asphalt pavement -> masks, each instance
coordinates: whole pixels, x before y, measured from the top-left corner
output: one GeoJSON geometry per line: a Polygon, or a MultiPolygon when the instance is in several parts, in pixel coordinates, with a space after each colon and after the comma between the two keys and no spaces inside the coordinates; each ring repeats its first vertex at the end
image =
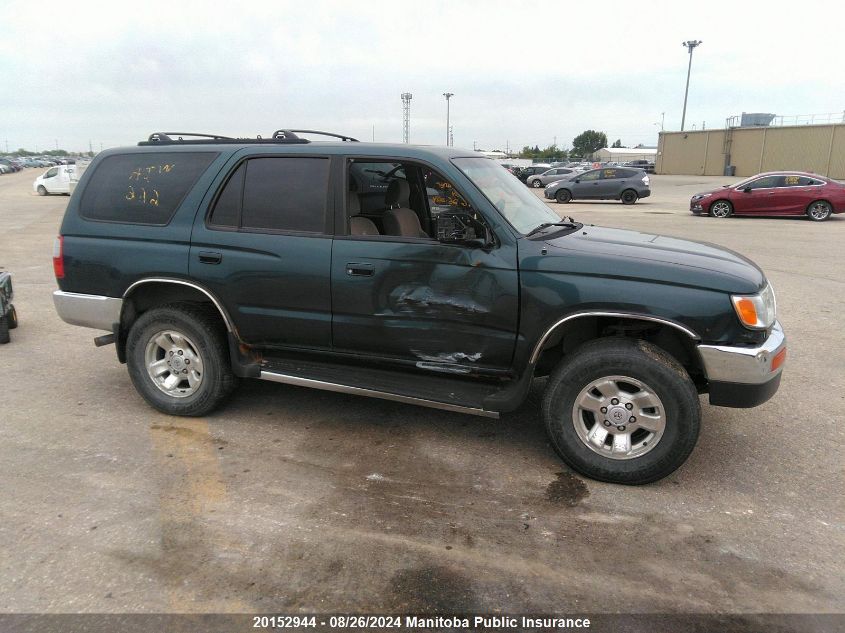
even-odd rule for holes
{"type": "Polygon", "coordinates": [[[605,484],[578,477],[559,461],[546,439],[539,418],[540,380],[526,405],[497,421],[388,402],[247,380],[224,409],[204,419],[171,418],[151,410],[135,392],[112,347],[94,348],[94,332],[62,323],[53,309],[51,251],[68,197],[33,195],[34,169],[0,177],[0,266],[13,272],[20,326],[0,352],[0,612],[597,612],[840,612],[845,610],[845,517],[843,462],[845,443],[845,215],[820,224],[798,219],[700,218],[688,213],[689,195],[731,181],[712,177],[652,176],[653,195],[630,207],[614,202],[579,202],[550,206],[581,221],[713,242],[748,255],[765,270],[777,292],[779,315],[789,338],[789,355],[779,394],[762,406],[748,411],[711,407],[703,396],[702,434],[689,462],[666,480],[640,488],[605,484]]]}

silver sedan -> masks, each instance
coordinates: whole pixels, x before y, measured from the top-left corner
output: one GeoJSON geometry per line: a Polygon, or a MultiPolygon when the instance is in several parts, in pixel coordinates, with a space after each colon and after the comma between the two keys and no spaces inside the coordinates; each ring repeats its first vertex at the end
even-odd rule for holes
{"type": "Polygon", "coordinates": [[[563,167],[556,167],[540,174],[529,176],[526,182],[529,186],[536,188],[540,188],[559,180],[566,179],[578,172],[575,168],[563,167]]]}

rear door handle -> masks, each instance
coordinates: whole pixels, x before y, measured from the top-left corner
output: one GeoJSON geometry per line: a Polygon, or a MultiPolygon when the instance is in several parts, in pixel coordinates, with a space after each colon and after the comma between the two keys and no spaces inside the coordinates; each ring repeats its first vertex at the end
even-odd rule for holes
{"type": "Polygon", "coordinates": [[[346,274],[350,276],[374,276],[374,267],[372,264],[360,263],[347,263],[346,268],[346,274]]]}
{"type": "Polygon", "coordinates": [[[217,264],[221,263],[222,259],[222,255],[221,253],[205,251],[200,251],[198,254],[198,258],[200,262],[206,264],[217,264]]]}

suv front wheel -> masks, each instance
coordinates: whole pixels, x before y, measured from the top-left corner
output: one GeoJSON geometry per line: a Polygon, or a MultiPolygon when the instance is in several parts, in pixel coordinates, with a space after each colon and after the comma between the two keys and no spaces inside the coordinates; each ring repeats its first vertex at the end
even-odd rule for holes
{"type": "Polygon", "coordinates": [[[232,372],[223,325],[212,311],[200,305],[176,303],[149,310],[141,315],[131,327],[127,340],[127,363],[130,377],[136,389],[151,406],[166,414],[185,416],[203,416],[217,408],[236,386],[236,378],[232,372]]]}
{"type": "Polygon", "coordinates": [[[587,343],[562,362],[549,378],[542,406],[543,419],[553,446],[562,459],[575,470],[594,479],[623,484],[646,484],[665,477],[682,465],[695,446],[700,426],[700,405],[696,388],[682,366],[672,357],[660,348],[639,339],[608,338],[587,343]]]}

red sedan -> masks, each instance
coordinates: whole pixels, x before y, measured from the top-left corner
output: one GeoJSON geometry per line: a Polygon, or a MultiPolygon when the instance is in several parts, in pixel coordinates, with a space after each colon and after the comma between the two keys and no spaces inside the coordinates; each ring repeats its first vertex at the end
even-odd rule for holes
{"type": "Polygon", "coordinates": [[[806,215],[811,221],[826,221],[832,214],[845,212],[845,185],[818,175],[800,172],[771,172],[756,175],[739,183],[695,195],[691,198],[690,211],[696,214],[708,214],[714,217],[724,218],[732,215],[801,216],[806,215]]]}

